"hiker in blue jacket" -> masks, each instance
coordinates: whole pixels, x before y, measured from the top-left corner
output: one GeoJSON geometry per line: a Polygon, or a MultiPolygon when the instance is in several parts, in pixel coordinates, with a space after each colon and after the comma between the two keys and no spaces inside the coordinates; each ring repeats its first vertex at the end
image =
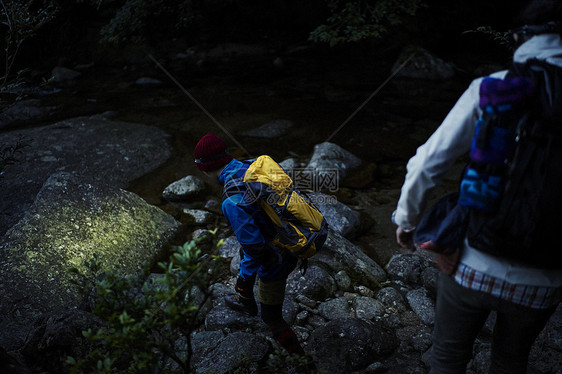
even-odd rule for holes
{"type": "MultiPolygon", "coordinates": [[[[562,264],[555,258],[535,258],[533,263],[513,260],[508,253],[500,254],[494,253],[484,244],[488,238],[483,234],[478,238],[472,237],[465,240],[460,252],[456,252],[458,262],[449,267],[451,274],[440,273],[438,285],[435,322],[430,374],[448,374],[465,373],[467,364],[472,357],[473,343],[492,310],[497,312],[492,342],[489,374],[525,373],[532,344],[560,303],[562,292],[562,264]],[[534,262],[549,265],[540,266],[534,262]]],[[[408,162],[406,176],[393,220],[398,227],[396,233],[397,241],[402,247],[414,250],[414,234],[431,192],[458,157],[468,152],[475,130],[475,124],[479,114],[479,94],[481,78],[474,81],[454,106],[441,125],[408,162]]],[[[519,46],[514,53],[514,62],[521,63],[536,59],[562,68],[562,44],[560,32],[562,28],[562,2],[550,0],[533,0],[523,13],[524,24],[539,27],[527,27],[514,35],[519,46]]],[[[492,77],[504,79],[504,72],[493,73],[492,77]]],[[[553,227],[556,232],[557,222],[549,222],[553,227]]],[[[533,257],[533,251],[527,255],[533,257]]],[[[491,233],[497,236],[502,233],[491,233]]]]}
{"type": "MultiPolygon", "coordinates": [[[[225,301],[228,306],[249,316],[256,316],[259,310],[254,297],[254,285],[257,277],[258,283],[258,301],[260,302],[261,318],[270,328],[274,337],[287,352],[304,355],[304,351],[300,345],[294,332],[282,317],[282,307],[285,295],[286,280],[297,264],[297,257],[275,249],[271,243],[275,230],[272,223],[261,209],[254,204],[244,202],[243,191],[239,193],[230,194],[223,200],[222,210],[242,248],[240,252],[241,259],[239,274],[235,287],[236,294],[225,296],[225,301]]],[[[243,177],[249,165],[235,159],[228,153],[226,143],[216,135],[208,132],[197,144],[194,151],[194,157],[197,168],[213,178],[217,178],[220,185],[226,185],[243,177]]]]}

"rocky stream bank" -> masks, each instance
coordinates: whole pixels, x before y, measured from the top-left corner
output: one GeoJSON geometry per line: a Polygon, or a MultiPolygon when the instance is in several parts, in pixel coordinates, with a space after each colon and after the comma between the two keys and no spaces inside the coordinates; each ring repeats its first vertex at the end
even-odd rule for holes
{"type": "MultiPolygon", "coordinates": [[[[238,264],[238,245],[217,209],[216,192],[206,185],[192,165],[191,150],[197,139],[207,131],[220,132],[199,112],[178,107],[184,96],[170,94],[177,88],[164,85],[162,77],[141,80],[147,71],[129,63],[117,87],[105,82],[103,94],[87,86],[98,79],[91,67],[82,67],[82,75],[58,76],[58,83],[31,100],[20,101],[6,107],[0,116],[0,144],[13,144],[21,139],[28,144],[0,177],[0,286],[0,371],[56,373],[64,372],[65,355],[79,356],[83,351],[82,331],[97,323],[72,281],[70,267],[88,272],[83,263],[95,255],[107,270],[125,273],[137,273],[142,262],[162,257],[166,244],[182,242],[217,226],[226,243],[220,248],[220,255],[230,260],[230,276],[213,286],[203,328],[193,336],[193,370],[198,373],[227,373],[239,367],[242,361],[262,362],[276,347],[261,319],[246,317],[223,306],[223,296],[231,291],[238,264]],[[125,99],[133,91],[137,96],[125,99]]],[[[323,191],[321,208],[333,228],[324,249],[312,259],[305,275],[295,271],[289,279],[284,315],[319,368],[326,373],[426,373],[434,318],[435,285],[438,272],[429,254],[402,252],[395,243],[394,230],[389,218],[398,197],[405,161],[432,131],[463,88],[451,77],[457,72],[452,65],[425,53],[411,63],[373,106],[328,142],[324,142],[373,88],[373,79],[356,76],[349,70],[322,73],[322,84],[314,77],[289,75],[266,51],[250,49],[253,61],[273,61],[265,83],[257,63],[257,78],[246,72],[241,79],[256,78],[229,85],[204,70],[206,65],[234,58],[231,49],[221,52],[175,56],[170,64],[187,66],[213,82],[204,84],[201,78],[192,78],[190,89],[204,99],[208,107],[253,154],[270,153],[287,168],[311,168],[340,170],[338,185],[332,192],[323,191]]],[[[530,373],[562,373],[562,312],[559,308],[535,344],[531,356],[530,373]]],[[[491,316],[478,338],[470,371],[478,374],[487,372],[491,331],[495,319],[491,316]]],[[[285,66],[303,62],[289,55],[283,57],[285,66]]],[[[457,174],[453,171],[444,188],[455,186],[457,174]]],[[[240,147],[233,147],[233,152],[243,156],[240,147]]]]}

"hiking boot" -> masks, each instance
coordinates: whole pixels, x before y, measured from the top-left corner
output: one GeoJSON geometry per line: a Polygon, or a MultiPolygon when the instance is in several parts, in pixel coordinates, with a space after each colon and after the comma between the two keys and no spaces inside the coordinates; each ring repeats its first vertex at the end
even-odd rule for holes
{"type": "Polygon", "coordinates": [[[244,297],[237,293],[233,295],[225,295],[225,301],[226,305],[232,309],[236,310],[245,314],[252,317],[257,316],[258,310],[257,305],[253,297],[249,298],[244,297]]]}

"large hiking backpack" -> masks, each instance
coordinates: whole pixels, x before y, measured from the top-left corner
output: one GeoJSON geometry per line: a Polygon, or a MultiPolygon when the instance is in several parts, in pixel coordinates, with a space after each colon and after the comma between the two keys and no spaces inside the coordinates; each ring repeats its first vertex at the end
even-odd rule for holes
{"type": "Polygon", "coordinates": [[[314,255],[324,244],[327,238],[328,224],[320,211],[303,192],[295,189],[293,182],[280,165],[267,155],[259,157],[251,163],[242,179],[232,179],[224,186],[223,200],[236,193],[243,193],[245,203],[259,205],[273,223],[276,230],[276,235],[272,243],[277,247],[286,249],[292,254],[302,259],[306,259],[314,255]]]}
{"type": "Polygon", "coordinates": [[[471,150],[471,159],[461,183],[459,204],[470,207],[467,235],[470,245],[489,253],[533,266],[544,268],[562,268],[556,260],[561,242],[559,232],[559,225],[562,205],[562,68],[536,59],[523,64],[515,64],[502,82],[482,81],[480,105],[492,98],[500,96],[493,86],[509,86],[513,94],[483,107],[484,113],[477,127],[471,150]],[[505,103],[512,108],[502,107],[505,103]]]}

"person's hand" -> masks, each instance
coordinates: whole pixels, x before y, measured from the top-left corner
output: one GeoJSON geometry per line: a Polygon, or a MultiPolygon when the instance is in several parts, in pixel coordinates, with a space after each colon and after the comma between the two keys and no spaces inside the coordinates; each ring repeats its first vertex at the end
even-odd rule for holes
{"type": "Polygon", "coordinates": [[[414,240],[413,241],[415,231],[405,231],[402,227],[398,227],[396,231],[396,235],[397,243],[402,247],[411,251],[415,251],[414,240]]]}

